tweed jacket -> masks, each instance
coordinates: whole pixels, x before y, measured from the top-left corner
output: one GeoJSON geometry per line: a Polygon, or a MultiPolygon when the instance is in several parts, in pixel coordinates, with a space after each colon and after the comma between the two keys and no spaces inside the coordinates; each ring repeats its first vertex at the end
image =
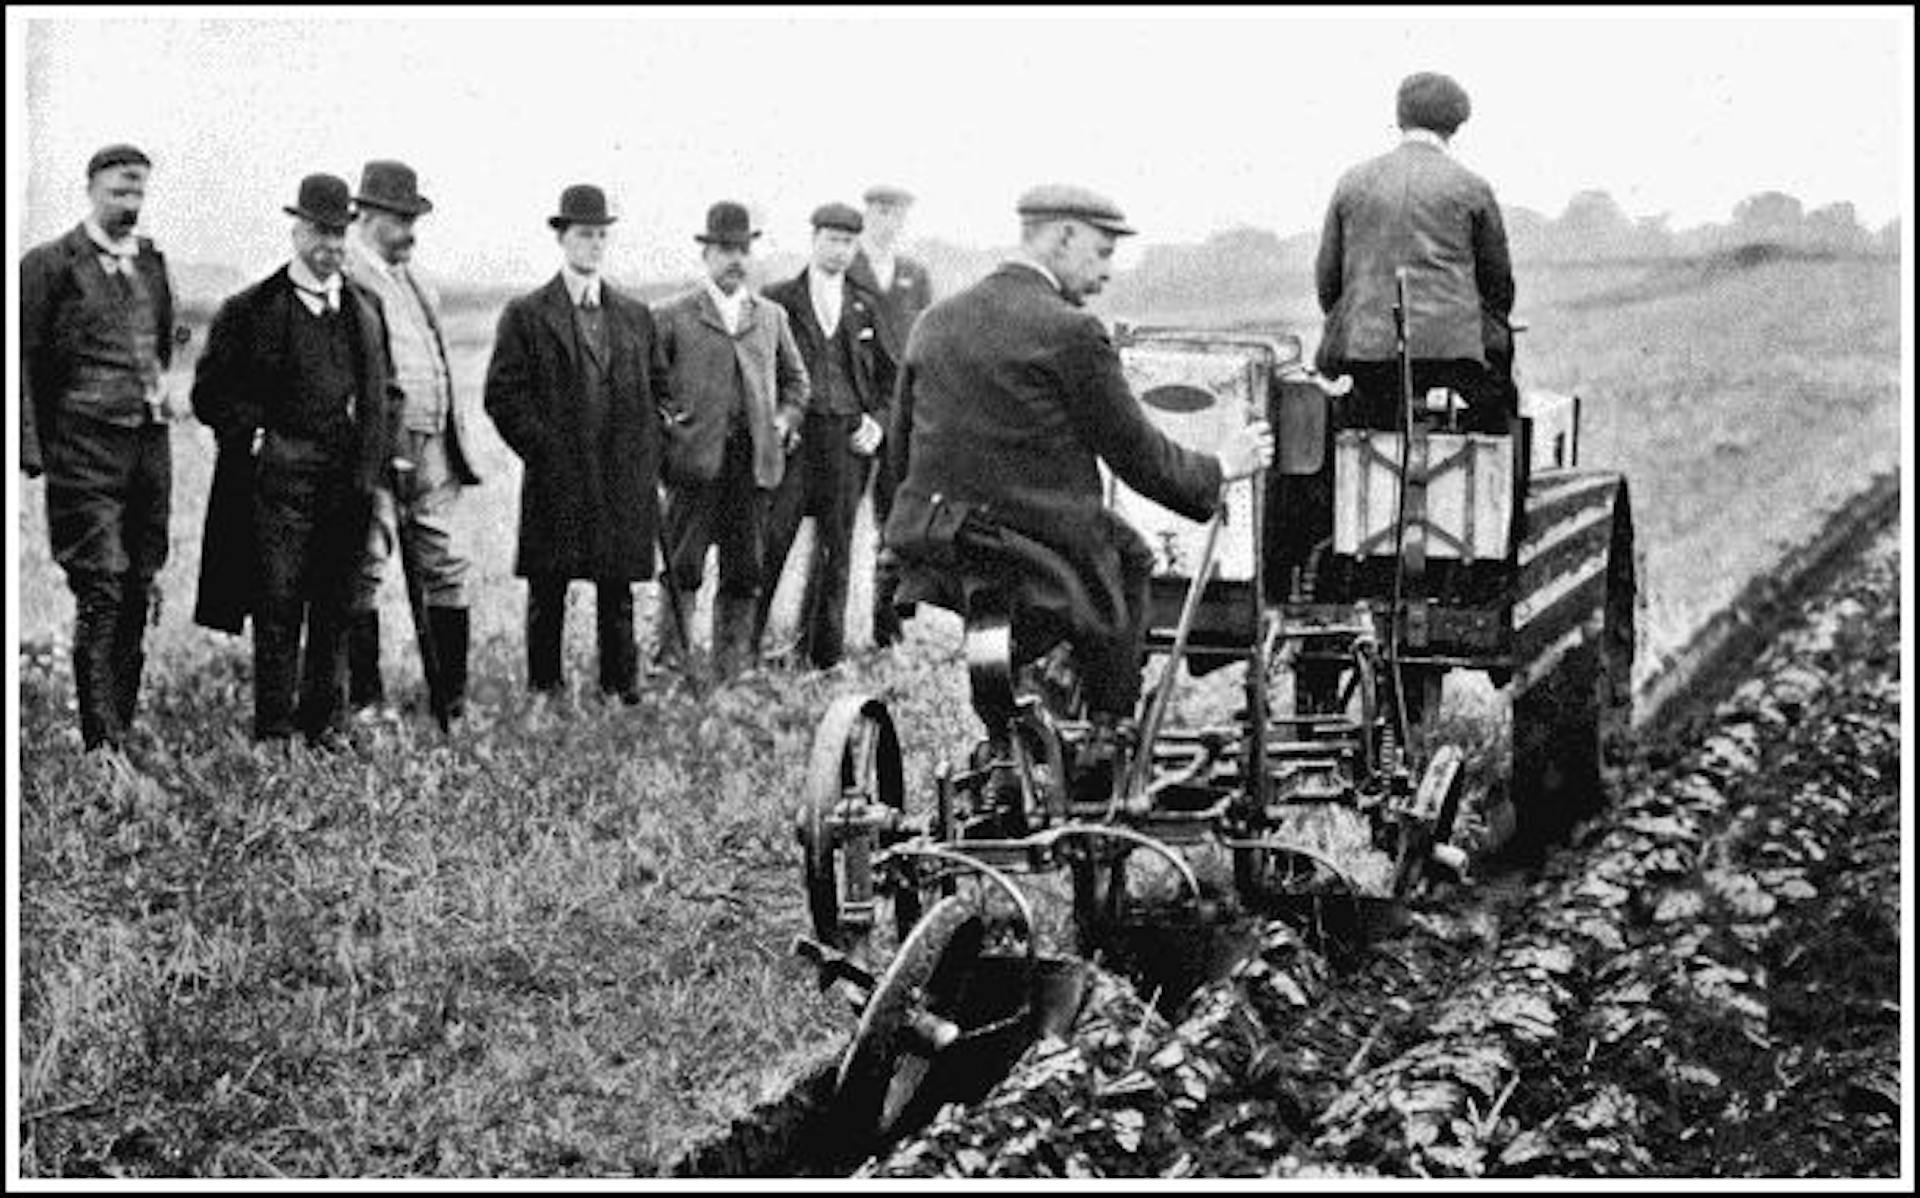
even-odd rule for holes
{"type": "MultiPolygon", "coordinates": [[[[218,449],[204,525],[195,621],[208,627],[237,634],[250,610],[259,572],[258,549],[253,536],[254,431],[266,427],[274,407],[289,402],[296,384],[291,359],[292,322],[300,303],[285,267],[224,301],[213,320],[192,388],[192,410],[215,434],[218,449]]],[[[353,465],[354,485],[367,497],[384,484],[397,440],[401,398],[391,383],[385,317],[376,295],[349,278],[342,278],[341,301],[353,342],[358,376],[356,432],[353,465]]]]}
{"type": "MultiPolygon", "coordinates": [[[[20,340],[22,395],[20,417],[20,463],[34,476],[42,470],[44,443],[51,433],[66,380],[72,336],[71,304],[83,294],[76,270],[98,269],[96,249],[82,222],[62,236],[35,247],[23,256],[20,267],[20,340]]],[[[157,355],[163,370],[171,365],[174,342],[174,302],[164,258],[149,238],[139,237],[135,267],[145,283],[154,308],[157,355]]]]}
{"type": "Polygon", "coordinates": [[[548,575],[595,580],[645,580],[654,576],[659,512],[657,487],[662,450],[661,419],[667,396],[660,338],[648,306],[602,280],[601,299],[608,342],[605,409],[596,428],[587,403],[584,355],[594,352],[576,336],[572,300],[558,273],[543,286],[510,302],[500,317],[484,390],[484,406],[504,441],[524,462],[515,571],[522,576],[548,575]]]}
{"type": "Polygon", "coordinates": [[[1487,360],[1489,353],[1510,350],[1507,322],[1515,297],[1507,239],[1500,211],[1489,183],[1435,146],[1411,141],[1349,170],[1340,180],[1328,209],[1316,263],[1317,295],[1326,320],[1316,359],[1324,372],[1344,361],[1388,361],[1395,357],[1395,268],[1409,268],[1408,344],[1411,358],[1487,360]]]}
{"type": "Polygon", "coordinates": [[[777,488],[785,471],[784,430],[800,427],[809,397],[809,379],[785,309],[773,301],[751,293],[745,297],[738,331],[731,334],[703,285],[663,303],[656,311],[667,372],[669,393],[666,476],[670,482],[710,481],[720,476],[737,376],[745,384],[756,487],[777,488]]]}
{"type": "MultiPolygon", "coordinates": [[[[473,419],[471,396],[463,400],[459,388],[453,385],[451,364],[440,319],[440,298],[437,290],[409,269],[408,275],[431,330],[433,341],[448,377],[449,402],[447,423],[444,430],[449,467],[455,479],[465,486],[478,485],[480,479],[472,464],[470,427],[473,419]]],[[[357,233],[348,237],[345,272],[379,296],[391,319],[401,318],[396,306],[404,301],[399,289],[404,285],[371,261],[372,251],[357,233]]]]}

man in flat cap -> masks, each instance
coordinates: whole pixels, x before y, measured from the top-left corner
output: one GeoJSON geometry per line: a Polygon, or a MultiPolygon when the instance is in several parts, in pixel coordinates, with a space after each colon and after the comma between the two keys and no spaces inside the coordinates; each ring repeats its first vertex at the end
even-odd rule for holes
{"type": "Polygon", "coordinates": [[[1063,638],[1073,645],[1093,732],[1079,777],[1088,788],[1082,799],[1107,799],[1139,700],[1152,552],[1140,533],[1105,506],[1100,462],[1142,495],[1194,520],[1207,520],[1221,500],[1221,484],[1247,475],[1271,461],[1272,435],[1262,420],[1229,436],[1216,455],[1191,452],[1165,436],[1148,420],[1124,378],[1120,357],[1100,320],[1079,306],[1108,280],[1117,239],[1133,231],[1113,203],[1081,187],[1037,186],[1020,199],[1022,250],[979,283],[927,309],[909,337],[894,413],[892,450],[902,481],[885,533],[885,547],[902,559],[901,599],[928,601],[966,615],[985,602],[1009,613],[1018,658],[1063,638]]]}
{"type": "Polygon", "coordinates": [[[1502,215],[1488,182],[1450,157],[1447,143],[1472,110],[1466,92],[1448,76],[1424,71],[1405,78],[1396,98],[1401,141],[1395,149],[1352,168],[1340,179],[1328,209],[1316,264],[1317,294],[1326,319],[1315,362],[1323,375],[1351,375],[1365,418],[1377,427],[1398,427],[1401,402],[1395,336],[1396,270],[1409,271],[1407,334],[1416,394],[1445,385],[1466,398],[1469,428],[1503,432],[1518,407],[1511,380],[1512,341],[1508,321],[1514,301],[1514,284],[1502,215]]]}
{"type": "Polygon", "coordinates": [[[385,479],[395,447],[398,406],[392,387],[386,321],[377,296],[341,273],[351,209],[348,184],[332,174],[313,174],[301,180],[296,202],[283,210],[293,218],[291,261],[222,304],[212,323],[193,386],[193,411],[215,433],[218,454],[203,538],[196,622],[237,633],[249,613],[253,618],[255,738],[286,743],[297,730],[315,745],[332,748],[345,744],[345,625],[376,492],[385,479]]]}
{"type": "Polygon", "coordinates": [[[813,516],[815,533],[807,568],[795,655],[818,669],[832,668],[843,656],[854,521],[872,457],[882,444],[894,379],[894,359],[886,352],[878,297],[847,279],[863,225],[862,213],[843,203],[827,203],[813,211],[811,261],[798,276],[766,287],[763,295],[786,310],[810,382],[809,402],[799,445],[772,500],[768,517],[765,578],[756,613],[756,644],[766,628],[776,587],[803,517],[813,516]]]}
{"type": "Polygon", "coordinates": [[[718,550],[718,583],[710,642],[715,676],[722,682],[757,662],[756,612],[761,594],[777,585],[777,575],[764,568],[768,495],[781,485],[807,409],[809,381],[785,308],[746,287],[752,245],[759,235],[744,204],[720,200],[709,208],[699,241],[706,277],[699,286],[666,302],[657,310],[670,388],[665,523],[667,566],[662,580],[657,653],[664,664],[691,671],[692,616],[710,548],[718,550]]]}
{"type": "Polygon", "coordinates": [[[630,705],[639,702],[632,583],[655,577],[662,408],[666,400],[666,377],[655,320],[644,303],[617,290],[601,273],[610,227],[615,221],[601,187],[578,183],[563,190],[557,214],[549,218],[563,257],[561,269],[545,285],[510,302],[499,321],[486,379],[484,404],[502,438],[524,463],[515,572],[528,580],[527,635],[528,683],[540,708],[561,691],[565,598],[572,579],[595,584],[599,690],[630,705]]]}
{"type": "Polygon", "coordinates": [[[356,217],[343,269],[380,298],[388,323],[394,379],[401,392],[399,456],[406,466],[395,473],[395,483],[409,492],[396,498],[390,486],[379,490],[353,601],[348,643],[350,704],[357,713],[384,706],[378,595],[386,565],[406,535],[419,570],[439,687],[450,719],[464,713],[470,634],[467,559],[458,551],[453,530],[454,509],[462,488],[480,482],[469,455],[468,414],[453,387],[436,292],[412,271],[415,223],[434,208],[419,192],[416,171],[399,161],[375,160],[365,164],[355,201],[356,217]]]}
{"type": "MultiPolygon", "coordinates": [[[[864,192],[865,214],[860,249],[848,271],[849,280],[878,298],[882,347],[893,362],[901,362],[911,325],[933,301],[931,278],[925,264],[895,249],[914,198],[905,188],[879,183],[864,192]]],[[[902,619],[911,615],[911,607],[901,610],[893,601],[898,582],[891,557],[876,554],[872,607],[872,631],[874,646],[885,649],[900,640],[902,619]]],[[[872,507],[876,533],[885,526],[899,480],[893,476],[890,453],[880,452],[873,459],[872,507]]]]}
{"type": "Polygon", "coordinates": [[[21,260],[21,467],[29,478],[47,476],[46,508],[52,552],[76,601],[72,661],[82,742],[86,750],[119,748],[133,725],[144,660],[144,630],[158,610],[155,578],[168,557],[171,474],[169,419],[165,379],[174,347],[173,300],[164,259],[149,239],[135,235],[151,165],[146,155],[131,145],[114,145],[97,152],[87,164],[88,215],[64,236],[32,248],[21,260]]]}

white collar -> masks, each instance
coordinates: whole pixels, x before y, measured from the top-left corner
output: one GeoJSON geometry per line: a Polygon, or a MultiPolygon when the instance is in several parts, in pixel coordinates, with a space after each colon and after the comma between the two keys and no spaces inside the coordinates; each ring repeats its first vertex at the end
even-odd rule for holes
{"type": "Polygon", "coordinates": [[[1056,275],[1045,265],[1024,252],[1020,252],[1006,261],[1012,264],[1022,266],[1033,270],[1041,274],[1056,291],[1064,295],[1064,291],[1056,275]]]}
{"type": "Polygon", "coordinates": [[[845,274],[828,274],[810,263],[807,269],[811,288],[829,295],[837,294],[844,288],[845,274]]]}
{"type": "Polygon", "coordinates": [[[317,278],[301,259],[295,257],[289,260],[288,275],[295,285],[309,292],[320,292],[328,295],[330,302],[337,306],[337,297],[341,288],[341,275],[337,272],[324,281],[317,278]]]}
{"type": "Polygon", "coordinates": [[[724,312],[743,308],[750,289],[743,283],[730,294],[721,290],[710,275],[703,280],[703,285],[718,307],[724,312]]]}
{"type": "Polygon", "coordinates": [[[587,295],[591,294],[598,301],[604,303],[601,275],[597,273],[592,275],[582,274],[567,264],[563,265],[560,273],[569,295],[570,300],[574,306],[579,306],[587,295]]]}
{"type": "Polygon", "coordinates": [[[1418,143],[1428,145],[1445,152],[1448,148],[1448,140],[1432,130],[1417,127],[1402,130],[1402,144],[1418,143]]]}
{"type": "Polygon", "coordinates": [[[117,241],[109,237],[101,226],[90,215],[83,219],[83,225],[87,234],[99,253],[122,258],[130,258],[138,255],[138,241],[136,236],[130,233],[117,241]]]}

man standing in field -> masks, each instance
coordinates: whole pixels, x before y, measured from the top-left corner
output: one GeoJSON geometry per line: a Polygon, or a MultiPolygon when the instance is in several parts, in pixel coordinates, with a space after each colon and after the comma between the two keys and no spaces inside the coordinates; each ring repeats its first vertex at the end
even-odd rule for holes
{"type": "MultiPolygon", "coordinates": [[[[895,365],[903,360],[908,334],[915,320],[933,300],[930,274],[923,263],[896,250],[914,196],[902,188],[885,184],[872,186],[864,193],[865,211],[861,248],[848,272],[849,281],[876,297],[879,310],[882,349],[895,365]]],[[[873,644],[886,649],[901,639],[903,618],[911,616],[911,606],[902,611],[893,601],[899,580],[892,556],[876,552],[873,582],[872,616],[873,644]]],[[[876,532],[885,527],[898,483],[891,466],[892,455],[884,450],[873,457],[872,507],[876,532]]]]}
{"type": "Polygon", "coordinates": [[[168,558],[171,476],[170,415],[164,379],[174,343],[172,294],[164,259],[149,239],[135,235],[151,162],[141,150],[125,144],[100,149],[86,165],[90,213],[66,235],[30,250],[21,262],[21,467],[29,478],[47,475],[46,506],[52,552],[75,599],[72,663],[82,741],[86,750],[120,748],[134,723],[143,666],[144,629],[159,610],[155,577],[168,558]]]}
{"type": "Polygon", "coordinates": [[[571,580],[590,580],[595,584],[599,689],[629,705],[639,702],[632,583],[654,577],[658,512],[657,489],[666,380],[654,321],[645,304],[616,290],[601,274],[610,226],[615,223],[602,188],[580,183],[563,190],[557,214],[549,218],[564,259],[559,272],[547,284],[510,302],[500,319],[485,384],[485,408],[523,465],[516,572],[528,579],[527,638],[528,683],[541,706],[562,687],[562,650],[566,594],[571,580]]]}
{"type": "Polygon", "coordinates": [[[765,288],[765,297],[785,309],[810,382],[808,408],[799,446],[773,496],[768,517],[765,577],[755,616],[754,643],[764,635],[778,581],[803,517],[814,516],[815,534],[808,563],[795,655],[818,669],[832,668],[843,656],[854,522],[871,460],[884,436],[895,372],[894,361],[884,349],[877,298],[847,279],[862,226],[862,214],[846,204],[828,203],[813,211],[811,264],[796,277],[765,288]]]}
{"type": "Polygon", "coordinates": [[[753,241],[759,236],[744,205],[723,200],[711,206],[700,241],[707,278],[699,287],[664,304],[658,311],[671,397],[667,448],[665,532],[667,561],[661,588],[658,646],[660,661],[685,669],[690,656],[692,607],[702,583],[709,548],[717,546],[719,579],[711,638],[715,676],[722,681],[757,662],[756,604],[778,579],[764,569],[765,515],[769,493],[780,485],[808,403],[809,380],[784,308],[751,292],[744,283],[753,241]]]}
{"type": "Polygon", "coordinates": [[[1316,264],[1318,299],[1327,318],[1315,363],[1325,376],[1351,375],[1369,424],[1397,428],[1401,401],[1395,337],[1396,270],[1409,271],[1406,331],[1416,396],[1433,387],[1449,387],[1468,400],[1468,427],[1479,431],[1502,432],[1518,404],[1511,377],[1512,339],[1508,322],[1515,296],[1507,239],[1499,207],[1489,183],[1451,158],[1447,143],[1472,110],[1466,92],[1449,76],[1424,71],[1404,79],[1397,94],[1401,145],[1348,171],[1338,183],[1326,217],[1316,264]]]}
{"type": "Polygon", "coordinates": [[[1093,734],[1079,775],[1091,800],[1108,798],[1140,695],[1152,552],[1140,533],[1105,506],[1100,461],[1138,493],[1194,520],[1207,520],[1220,502],[1222,483],[1246,476],[1272,460],[1272,436],[1264,420],[1240,428],[1214,455],[1187,451],[1149,422],[1126,382],[1119,354],[1099,319],[1079,307],[1108,280],[1117,239],[1133,232],[1113,203],[1081,187],[1036,186],[1019,200],[1022,250],[979,283],[929,308],[910,335],[897,396],[892,450],[902,482],[884,537],[903,562],[900,596],[967,613],[981,601],[1005,606],[1019,655],[1063,638],[1073,644],[1093,734]]]}
{"type": "Polygon", "coordinates": [[[394,378],[402,393],[398,456],[411,466],[396,473],[396,485],[408,489],[397,502],[392,488],[384,487],[376,494],[368,540],[353,600],[348,640],[349,699],[356,712],[384,703],[378,594],[385,567],[405,534],[417,557],[440,691],[450,718],[459,718],[464,711],[470,636],[466,561],[454,544],[451,517],[462,488],[479,483],[468,453],[467,419],[453,389],[436,294],[412,272],[415,222],[434,206],[418,193],[416,172],[404,162],[377,160],[365,164],[356,204],[355,235],[348,239],[345,272],[379,297],[387,318],[394,378]]]}
{"type": "Polygon", "coordinates": [[[386,322],[375,294],[341,274],[351,216],[348,184],[332,174],[304,177],[291,207],[293,256],[287,265],[223,303],[212,324],[193,387],[193,410],[214,431],[220,454],[206,518],[196,621],[236,633],[249,610],[253,616],[255,735],[261,741],[288,741],[296,729],[322,748],[343,746],[346,717],[344,686],[346,621],[375,496],[392,464],[398,406],[392,393],[386,322]]]}

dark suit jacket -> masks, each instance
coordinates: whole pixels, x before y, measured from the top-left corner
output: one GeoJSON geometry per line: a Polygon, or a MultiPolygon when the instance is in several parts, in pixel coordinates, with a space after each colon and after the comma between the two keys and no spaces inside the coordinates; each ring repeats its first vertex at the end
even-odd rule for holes
{"type": "Polygon", "coordinates": [[[865,250],[861,249],[848,270],[848,279],[877,299],[881,317],[881,335],[884,349],[896,364],[903,360],[908,335],[915,320],[933,301],[930,275],[924,263],[896,252],[894,272],[890,287],[881,289],[865,250]]]}
{"type": "MultiPolygon", "coordinates": [[[[205,518],[195,621],[205,626],[237,634],[250,611],[259,568],[253,529],[254,431],[266,427],[276,406],[287,403],[295,383],[290,355],[290,327],[300,305],[286,267],[224,301],[210,326],[206,347],[197,364],[191,402],[196,416],[214,431],[219,449],[205,518]]],[[[353,473],[356,487],[367,497],[384,484],[397,440],[400,396],[391,381],[385,316],[374,293],[343,277],[341,310],[347,314],[359,375],[353,473]]]]}
{"type": "Polygon", "coordinates": [[[834,335],[830,339],[819,324],[811,298],[808,275],[804,268],[797,277],[768,286],[761,294],[786,310],[797,348],[806,367],[816,407],[820,397],[817,392],[828,352],[845,353],[860,409],[880,422],[884,431],[889,419],[891,396],[895,381],[895,360],[884,348],[878,299],[849,279],[843,286],[841,313],[834,335]]]}
{"type": "Polygon", "coordinates": [[[1394,150],[1352,168],[1340,179],[1328,210],[1316,265],[1317,292],[1326,321],[1316,359],[1327,373],[1340,361],[1386,361],[1395,358],[1395,268],[1409,267],[1408,345],[1412,358],[1486,361],[1489,353],[1511,352],[1506,322],[1515,298],[1507,240],[1498,204],[1488,183],[1435,146],[1407,141],[1394,150]]]}
{"type": "MultiPolygon", "coordinates": [[[[73,301],[81,295],[76,269],[97,269],[97,250],[81,223],[61,237],[35,247],[22,258],[20,269],[22,396],[20,419],[20,463],[34,476],[43,469],[42,447],[54,425],[71,355],[73,301]]],[[[170,367],[174,342],[174,303],[164,258],[150,240],[141,236],[135,264],[149,292],[154,309],[157,355],[163,368],[170,367]]]]}
{"type": "Polygon", "coordinates": [[[521,576],[554,575],[580,579],[639,580],[652,578],[655,571],[662,412],[668,398],[662,345],[649,309],[602,280],[601,293],[609,346],[607,410],[598,435],[587,426],[581,356],[591,351],[576,338],[572,301],[558,274],[544,286],[511,301],[501,316],[485,381],[484,406],[503,438],[524,463],[515,572],[521,576]]]}
{"type": "Polygon", "coordinates": [[[977,284],[929,308],[912,330],[896,396],[891,442],[895,468],[903,480],[885,531],[886,543],[907,558],[929,550],[937,557],[943,511],[965,511],[1076,554],[1086,546],[1126,540],[1107,508],[1098,463],[1102,461],[1135,491],[1193,520],[1211,516],[1222,481],[1217,458],[1185,450],[1150,423],[1125,381],[1118,353],[1098,318],[1069,302],[1037,270],[1008,262],[977,284]]]}
{"type": "Polygon", "coordinates": [[[769,490],[779,485],[786,465],[781,429],[799,427],[809,397],[809,379],[784,308],[760,295],[747,295],[738,332],[730,335],[719,312],[703,285],[666,302],[656,311],[667,364],[671,399],[667,475],[669,482],[712,481],[720,476],[737,378],[743,382],[748,404],[756,486],[769,490]]]}

